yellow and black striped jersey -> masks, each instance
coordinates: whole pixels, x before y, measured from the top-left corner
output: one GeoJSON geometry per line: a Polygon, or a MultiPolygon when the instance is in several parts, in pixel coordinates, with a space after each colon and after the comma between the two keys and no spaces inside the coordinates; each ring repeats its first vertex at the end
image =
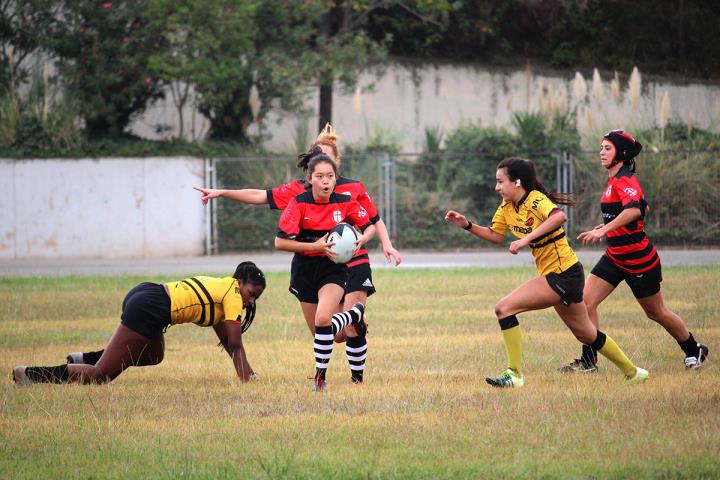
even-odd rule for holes
{"type": "MultiPolygon", "coordinates": [[[[537,228],[551,215],[560,209],[546,196],[537,190],[532,190],[525,195],[516,208],[511,202],[505,201],[501,203],[492,219],[491,230],[503,236],[509,230],[516,238],[523,238],[537,228]]],[[[536,239],[529,245],[531,249],[539,274],[560,273],[566,270],[579,261],[568,242],[563,227],[558,227],[557,229],[536,239]]]]}
{"type": "Polygon", "coordinates": [[[226,320],[242,320],[241,316],[243,312],[243,301],[237,280],[232,277],[219,278],[206,276],[196,276],[176,282],[165,283],[171,300],[171,324],[194,323],[201,326],[211,326],[226,320]]]}

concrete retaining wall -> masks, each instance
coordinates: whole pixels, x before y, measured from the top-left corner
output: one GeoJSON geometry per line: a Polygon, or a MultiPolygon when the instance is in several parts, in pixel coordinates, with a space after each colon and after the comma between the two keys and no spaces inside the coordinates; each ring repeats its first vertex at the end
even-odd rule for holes
{"type": "Polygon", "coordinates": [[[192,185],[204,185],[204,160],[190,157],[173,158],[113,158],[89,159],[0,160],[0,258],[120,258],[198,255],[205,252],[205,213],[192,185]]]}

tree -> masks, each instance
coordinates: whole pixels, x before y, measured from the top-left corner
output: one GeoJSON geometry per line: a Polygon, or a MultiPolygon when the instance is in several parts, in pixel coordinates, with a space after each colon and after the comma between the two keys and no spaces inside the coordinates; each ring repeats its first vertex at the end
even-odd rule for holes
{"type": "Polygon", "coordinates": [[[48,0],[0,0],[0,89],[5,88],[10,95],[14,95],[18,85],[28,80],[32,72],[29,63],[33,53],[37,53],[41,44],[40,40],[54,20],[55,12],[53,6],[55,2],[48,0]]]}
{"type": "Polygon", "coordinates": [[[418,21],[438,25],[438,18],[445,18],[449,10],[448,0],[370,0],[354,1],[335,0],[326,2],[328,9],[322,18],[319,27],[320,37],[315,45],[319,58],[319,119],[318,128],[322,129],[325,124],[332,121],[332,109],[333,87],[336,79],[346,91],[356,87],[359,74],[370,65],[380,62],[387,56],[387,48],[393,39],[391,34],[383,34],[374,38],[369,35],[366,30],[369,19],[374,15],[381,17],[394,10],[398,10],[411,16],[418,21]]]}
{"type": "Polygon", "coordinates": [[[303,109],[303,101],[313,86],[324,82],[327,77],[338,78],[345,85],[354,86],[359,71],[372,60],[379,58],[385,53],[362,32],[325,38],[321,32],[324,18],[332,9],[326,2],[308,0],[304,2],[275,0],[191,1],[178,5],[172,0],[155,0],[150,14],[159,25],[165,22],[164,37],[170,48],[153,56],[150,63],[161,79],[176,85],[178,109],[186,99],[182,85],[191,85],[195,92],[197,108],[211,121],[210,137],[249,142],[248,127],[254,122],[260,123],[270,110],[297,111],[303,109]]]}
{"type": "Polygon", "coordinates": [[[92,137],[122,134],[134,116],[142,112],[148,103],[162,96],[157,80],[150,73],[148,62],[151,54],[164,48],[163,36],[146,16],[147,1],[134,0],[112,3],[83,0],[56,2],[60,12],[50,32],[44,36],[46,48],[58,56],[58,69],[73,95],[81,105],[81,109],[87,133],[92,137]]]}
{"type": "Polygon", "coordinates": [[[151,63],[153,68],[164,81],[193,86],[197,107],[210,121],[210,137],[249,143],[248,128],[253,122],[260,122],[271,108],[287,110],[298,109],[307,90],[314,57],[306,47],[313,34],[312,19],[319,18],[321,7],[311,3],[251,0],[222,1],[218,0],[196,0],[185,2],[180,6],[172,0],[156,0],[150,14],[159,23],[165,22],[164,37],[169,45],[168,49],[153,56],[151,63]]]}

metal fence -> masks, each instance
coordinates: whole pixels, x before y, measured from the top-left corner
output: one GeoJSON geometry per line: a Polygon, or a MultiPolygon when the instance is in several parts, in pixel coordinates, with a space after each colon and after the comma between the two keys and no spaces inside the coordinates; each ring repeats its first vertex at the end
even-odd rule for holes
{"type": "MultiPolygon", "coordinates": [[[[397,248],[453,248],[478,246],[476,239],[444,224],[443,215],[448,208],[460,209],[481,224],[487,224],[500,200],[494,190],[495,167],[500,159],[488,156],[442,152],[427,154],[390,154],[385,151],[344,154],[341,171],[344,176],[361,180],[375,202],[397,248]]],[[[637,159],[637,173],[651,208],[645,222],[648,233],[657,244],[688,247],[720,244],[720,151],[696,151],[692,152],[646,152],[637,159]]],[[[569,220],[566,227],[571,238],[601,222],[599,199],[607,181],[607,173],[602,169],[597,152],[542,152],[530,157],[537,162],[545,184],[551,190],[574,193],[575,205],[566,209],[569,220]]],[[[250,206],[226,200],[210,204],[207,229],[208,234],[207,247],[209,253],[245,250],[272,249],[279,215],[266,207],[250,206]]],[[[287,157],[244,157],[206,159],[206,185],[218,188],[271,188],[301,176],[294,159],[287,157]]]]}

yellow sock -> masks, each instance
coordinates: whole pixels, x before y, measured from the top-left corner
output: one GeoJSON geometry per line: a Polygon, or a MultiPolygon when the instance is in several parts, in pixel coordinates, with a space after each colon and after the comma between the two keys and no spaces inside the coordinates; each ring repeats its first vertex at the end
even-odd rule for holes
{"type": "Polygon", "coordinates": [[[503,337],[507,356],[508,368],[515,370],[519,374],[521,373],[522,353],[522,338],[520,326],[518,325],[511,328],[502,330],[503,337]]]}
{"type": "Polygon", "coordinates": [[[623,373],[627,377],[635,376],[636,371],[636,367],[630,359],[625,354],[611,337],[606,335],[605,345],[597,351],[600,353],[616,365],[623,373]]]}

